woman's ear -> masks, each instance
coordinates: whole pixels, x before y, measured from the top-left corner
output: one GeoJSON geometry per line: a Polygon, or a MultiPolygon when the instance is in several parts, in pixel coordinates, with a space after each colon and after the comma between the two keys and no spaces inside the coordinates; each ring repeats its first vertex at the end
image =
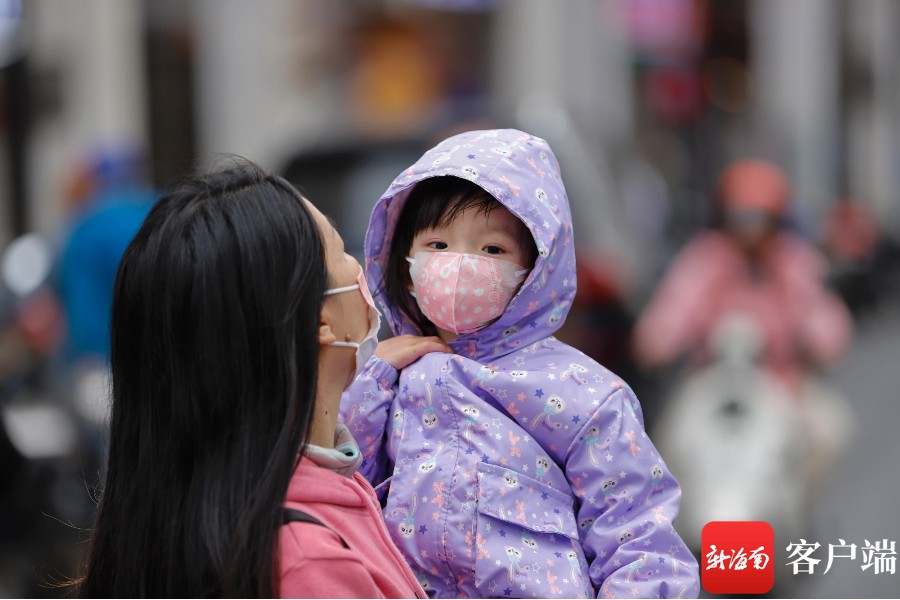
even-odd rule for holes
{"type": "Polygon", "coordinates": [[[320,324],[318,338],[319,345],[328,345],[338,340],[336,336],[327,322],[322,321],[320,324]]]}
{"type": "Polygon", "coordinates": [[[337,336],[332,327],[332,323],[338,323],[340,315],[335,303],[331,301],[325,301],[321,309],[319,332],[318,336],[320,345],[328,345],[338,340],[337,336]]]}

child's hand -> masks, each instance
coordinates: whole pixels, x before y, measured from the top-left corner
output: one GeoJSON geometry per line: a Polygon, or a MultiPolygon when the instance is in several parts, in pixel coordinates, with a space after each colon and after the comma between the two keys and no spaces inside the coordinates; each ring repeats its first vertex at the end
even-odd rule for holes
{"type": "Polygon", "coordinates": [[[425,337],[406,334],[385,340],[379,343],[375,352],[375,356],[389,363],[396,369],[400,370],[426,354],[433,352],[453,353],[452,349],[437,336],[431,336],[425,337]]]}

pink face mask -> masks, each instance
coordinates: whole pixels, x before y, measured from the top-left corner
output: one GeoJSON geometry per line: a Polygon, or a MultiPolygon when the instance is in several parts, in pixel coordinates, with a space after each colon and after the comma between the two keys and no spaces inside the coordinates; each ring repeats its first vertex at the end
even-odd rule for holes
{"type": "Polygon", "coordinates": [[[459,334],[466,334],[478,330],[502,315],[518,287],[526,277],[528,270],[508,261],[490,257],[450,252],[417,252],[414,258],[406,258],[411,264],[410,273],[414,289],[414,295],[423,314],[439,328],[459,334]]]}

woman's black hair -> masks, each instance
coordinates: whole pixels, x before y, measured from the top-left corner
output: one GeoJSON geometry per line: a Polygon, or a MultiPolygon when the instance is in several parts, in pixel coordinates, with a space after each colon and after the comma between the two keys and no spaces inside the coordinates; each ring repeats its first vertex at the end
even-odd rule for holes
{"type": "Polygon", "coordinates": [[[328,283],[321,232],[295,188],[244,159],[236,159],[230,168],[185,182],[158,201],[122,257],[116,278],[111,323],[112,414],[108,471],[87,563],[78,591],[84,597],[278,597],[277,536],[288,486],[309,431],[314,409],[318,355],[317,334],[323,295],[328,283]]]}
{"type": "MultiPolygon", "coordinates": [[[[440,176],[423,180],[415,185],[408,196],[396,224],[391,242],[385,279],[385,289],[391,304],[398,307],[420,331],[424,335],[437,335],[434,326],[421,312],[415,300],[408,291],[411,283],[407,258],[415,236],[422,231],[447,226],[466,210],[474,207],[478,214],[486,214],[504,206],[484,189],[468,180],[452,176],[440,176]]],[[[537,256],[537,251],[533,237],[525,225],[519,220],[521,226],[518,231],[520,242],[527,258],[527,267],[531,268],[537,256]]]]}

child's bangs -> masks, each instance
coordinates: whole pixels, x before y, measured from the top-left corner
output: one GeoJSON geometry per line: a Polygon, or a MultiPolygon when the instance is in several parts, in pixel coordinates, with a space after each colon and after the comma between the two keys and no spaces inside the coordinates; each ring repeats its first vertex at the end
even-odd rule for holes
{"type": "Polygon", "coordinates": [[[482,215],[487,215],[492,211],[502,206],[498,201],[486,192],[479,188],[480,192],[476,195],[464,196],[460,196],[452,200],[446,207],[436,227],[446,227],[451,225],[462,213],[471,208],[475,209],[475,216],[482,215]]]}
{"type": "Polygon", "coordinates": [[[476,208],[476,215],[487,214],[502,205],[486,191],[477,185],[462,179],[450,176],[429,179],[418,183],[413,193],[415,197],[410,198],[418,208],[412,232],[413,236],[424,230],[442,228],[451,225],[462,213],[471,208],[476,208]]]}

